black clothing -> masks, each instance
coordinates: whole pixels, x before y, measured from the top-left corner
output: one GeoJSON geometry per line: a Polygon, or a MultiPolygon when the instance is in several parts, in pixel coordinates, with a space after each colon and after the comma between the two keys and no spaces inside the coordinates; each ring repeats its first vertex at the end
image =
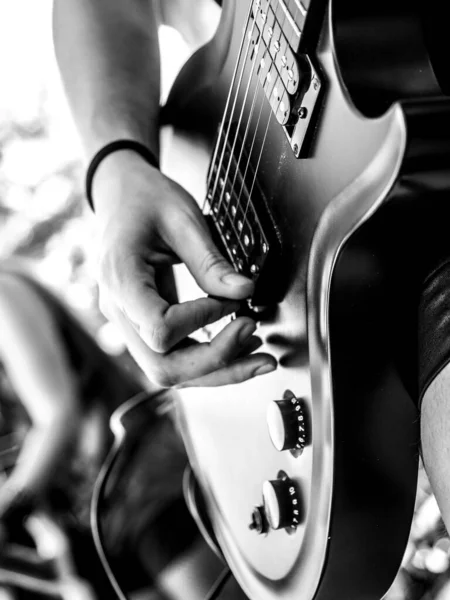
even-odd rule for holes
{"type": "Polygon", "coordinates": [[[436,262],[432,270],[424,282],[419,309],[419,406],[426,390],[433,380],[450,360],[450,259],[445,256],[436,262]]]}

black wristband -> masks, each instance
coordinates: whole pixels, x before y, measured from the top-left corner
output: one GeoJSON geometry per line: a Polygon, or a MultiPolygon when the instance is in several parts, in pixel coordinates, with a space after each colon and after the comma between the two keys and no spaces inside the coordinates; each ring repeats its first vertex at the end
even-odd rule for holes
{"type": "Polygon", "coordinates": [[[93,178],[98,167],[103,159],[111,153],[121,150],[131,150],[137,153],[152,166],[159,169],[159,161],[152,151],[145,145],[137,141],[129,139],[121,139],[107,144],[100,149],[94,156],[89,165],[86,174],[85,187],[87,200],[92,210],[95,211],[92,196],[92,188],[93,178]]]}

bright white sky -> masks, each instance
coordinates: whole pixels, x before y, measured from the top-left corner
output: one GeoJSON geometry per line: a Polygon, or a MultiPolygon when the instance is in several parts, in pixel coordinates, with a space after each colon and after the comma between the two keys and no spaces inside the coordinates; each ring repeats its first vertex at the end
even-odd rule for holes
{"type": "Polygon", "coordinates": [[[78,152],[77,143],[63,96],[54,59],[51,32],[51,14],[52,0],[0,0],[0,126],[8,120],[13,120],[25,123],[33,118],[40,104],[40,97],[43,93],[48,99],[55,135],[58,131],[57,137],[65,140],[65,147],[72,146],[72,152],[78,152]]]}
{"type": "MultiPolygon", "coordinates": [[[[39,105],[39,97],[43,92],[47,97],[56,135],[64,137],[65,141],[76,146],[77,142],[74,138],[67,107],[64,99],[54,58],[51,29],[51,18],[52,0],[0,0],[0,126],[8,120],[26,122],[33,117],[39,105]]],[[[163,86],[167,87],[179,65],[175,64],[176,57],[183,54],[183,44],[180,37],[173,31],[168,31],[166,27],[162,37],[163,55],[165,59],[164,77],[163,86]],[[172,52],[164,52],[169,36],[172,52]]]]}

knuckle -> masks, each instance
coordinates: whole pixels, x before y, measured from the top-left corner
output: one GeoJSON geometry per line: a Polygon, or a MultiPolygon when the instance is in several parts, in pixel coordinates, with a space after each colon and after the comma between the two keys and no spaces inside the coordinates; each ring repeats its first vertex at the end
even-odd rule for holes
{"type": "Polygon", "coordinates": [[[193,316],[193,322],[192,324],[196,331],[197,330],[205,326],[209,321],[209,313],[206,307],[198,306],[193,316]]]}
{"type": "Polygon", "coordinates": [[[227,367],[229,362],[227,356],[225,352],[219,352],[215,358],[214,363],[215,370],[218,370],[227,367]]]}
{"type": "Polygon", "coordinates": [[[100,289],[109,290],[111,293],[121,289],[130,281],[134,280],[140,271],[139,267],[140,263],[138,254],[123,243],[118,243],[111,247],[105,248],[98,254],[96,264],[96,277],[98,281],[100,289]]]}
{"type": "Polygon", "coordinates": [[[178,383],[174,373],[170,373],[167,369],[160,367],[153,371],[150,378],[157,385],[163,388],[168,388],[172,387],[178,383]]]}
{"type": "Polygon", "coordinates": [[[200,268],[202,272],[207,273],[220,269],[222,271],[226,269],[227,265],[223,257],[217,252],[208,252],[201,260],[200,268]]]}
{"type": "Polygon", "coordinates": [[[165,323],[159,322],[151,328],[149,335],[149,342],[152,348],[155,352],[164,353],[171,349],[171,332],[165,323]]]}

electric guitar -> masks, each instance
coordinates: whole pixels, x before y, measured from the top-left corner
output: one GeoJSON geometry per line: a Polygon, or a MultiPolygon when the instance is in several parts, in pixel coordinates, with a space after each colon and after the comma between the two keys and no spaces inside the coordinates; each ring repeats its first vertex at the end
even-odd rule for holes
{"type": "Polygon", "coordinates": [[[188,60],[175,82],[164,111],[165,123],[170,126],[171,144],[162,152],[163,171],[180,183],[202,204],[218,245],[237,270],[255,279],[256,290],[248,309],[257,319],[264,350],[278,358],[277,371],[241,384],[217,388],[180,390],[177,410],[184,440],[216,540],[236,579],[251,600],[378,599],[387,591],[399,568],[410,529],[415,497],[418,449],[418,420],[415,406],[415,366],[416,306],[420,289],[419,266],[449,218],[450,164],[450,101],[443,93],[450,87],[441,64],[431,19],[420,2],[396,0],[386,3],[333,0],[229,0],[224,3],[220,25],[214,38],[188,60]]]}

